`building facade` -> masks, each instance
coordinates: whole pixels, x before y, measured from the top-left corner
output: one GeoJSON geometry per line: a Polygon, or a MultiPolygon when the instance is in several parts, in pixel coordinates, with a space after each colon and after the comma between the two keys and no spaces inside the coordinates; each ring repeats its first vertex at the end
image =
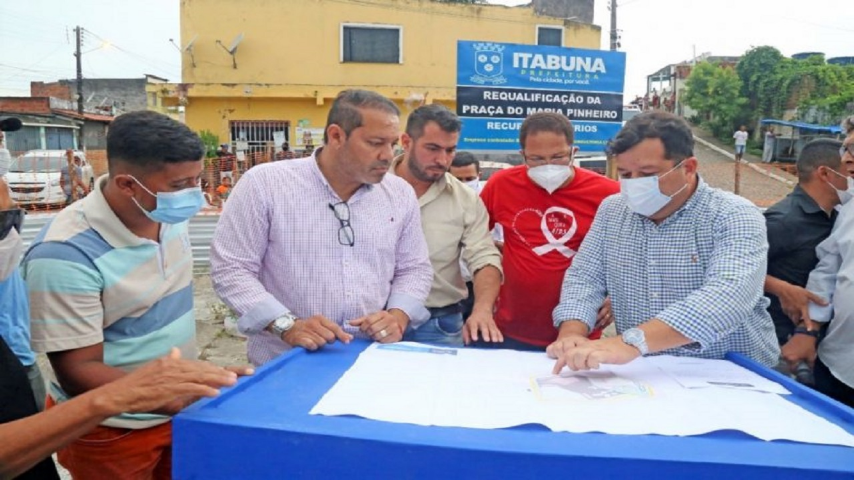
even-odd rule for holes
{"type": "Polygon", "coordinates": [[[185,0],[181,2],[182,83],[165,87],[166,105],[185,106],[186,123],[196,131],[210,130],[223,142],[232,142],[238,151],[251,151],[286,139],[297,149],[310,140],[316,146],[332,99],[344,88],[372,89],[396,101],[404,115],[422,103],[441,103],[455,110],[456,64],[456,41],[469,40],[551,45],[595,49],[600,48],[601,28],[592,24],[593,0],[550,0],[519,7],[453,4],[423,0],[297,0],[273,3],[267,0],[185,0]]]}

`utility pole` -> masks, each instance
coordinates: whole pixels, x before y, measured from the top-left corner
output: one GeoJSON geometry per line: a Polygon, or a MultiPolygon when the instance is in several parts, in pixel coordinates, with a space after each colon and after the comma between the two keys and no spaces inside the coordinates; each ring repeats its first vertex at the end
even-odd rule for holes
{"type": "MultiPolygon", "coordinates": [[[[76,51],[75,55],[76,59],[76,79],[77,101],[77,111],[82,117],[84,110],[83,88],[82,59],[82,28],[78,25],[75,29],[76,37],[76,51]]],[[[84,146],[84,129],[85,121],[81,118],[80,128],[78,130],[78,138],[77,147],[82,150],[84,146]]]]}
{"type": "Polygon", "coordinates": [[[610,40],[610,51],[615,51],[619,48],[617,25],[617,0],[611,0],[610,3],[611,23],[610,40]]]}
{"type": "Polygon", "coordinates": [[[82,43],[82,28],[78,25],[75,29],[76,37],[76,51],[75,55],[76,59],[76,75],[77,97],[77,110],[79,114],[83,114],[83,95],[82,82],[83,78],[82,73],[82,55],[81,51],[82,43]]]}

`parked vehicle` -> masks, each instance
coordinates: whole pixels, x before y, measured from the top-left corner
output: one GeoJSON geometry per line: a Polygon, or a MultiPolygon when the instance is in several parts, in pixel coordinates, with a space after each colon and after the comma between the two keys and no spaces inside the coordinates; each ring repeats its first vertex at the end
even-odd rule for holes
{"type": "Polygon", "coordinates": [[[481,174],[481,182],[485,182],[495,173],[499,171],[505,169],[510,168],[514,165],[505,162],[485,161],[480,162],[481,174]]]}
{"type": "MultiPolygon", "coordinates": [[[[9,187],[12,193],[12,200],[23,206],[34,205],[61,206],[67,202],[62,186],[62,171],[67,168],[67,158],[65,150],[32,150],[18,157],[13,161],[6,178],[9,187]]],[[[80,158],[82,173],[81,181],[92,190],[95,181],[93,168],[86,159],[84,152],[75,151],[74,156],[80,158]]]]}

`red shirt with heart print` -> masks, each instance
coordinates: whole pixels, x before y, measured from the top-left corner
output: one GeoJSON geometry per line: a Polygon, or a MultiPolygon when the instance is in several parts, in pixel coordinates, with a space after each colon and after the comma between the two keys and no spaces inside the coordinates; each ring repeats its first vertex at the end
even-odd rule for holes
{"type": "MultiPolygon", "coordinates": [[[[488,181],[481,195],[490,216],[490,229],[496,224],[502,225],[504,234],[503,262],[504,280],[497,303],[495,321],[505,336],[527,343],[545,347],[557,338],[557,331],[553,325],[552,312],[558,303],[564,274],[590,227],[598,207],[606,197],[619,192],[619,183],[594,172],[576,167],[574,177],[569,184],[551,194],[528,178],[526,165],[521,165],[495,173],[488,181]]],[[[597,338],[601,332],[594,332],[597,338]]]]}

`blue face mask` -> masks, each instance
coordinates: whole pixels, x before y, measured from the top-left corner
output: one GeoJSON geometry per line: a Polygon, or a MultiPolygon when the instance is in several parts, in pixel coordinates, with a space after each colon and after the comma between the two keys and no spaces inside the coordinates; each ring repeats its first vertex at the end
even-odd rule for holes
{"type": "Polygon", "coordinates": [[[148,211],[140,205],[136,198],[132,199],[148,218],[154,222],[169,224],[177,224],[188,220],[200,211],[205,202],[203,194],[200,187],[193,187],[174,192],[163,192],[153,193],[138,180],[131,176],[145,191],[156,198],[156,207],[153,211],[148,211]]]}

